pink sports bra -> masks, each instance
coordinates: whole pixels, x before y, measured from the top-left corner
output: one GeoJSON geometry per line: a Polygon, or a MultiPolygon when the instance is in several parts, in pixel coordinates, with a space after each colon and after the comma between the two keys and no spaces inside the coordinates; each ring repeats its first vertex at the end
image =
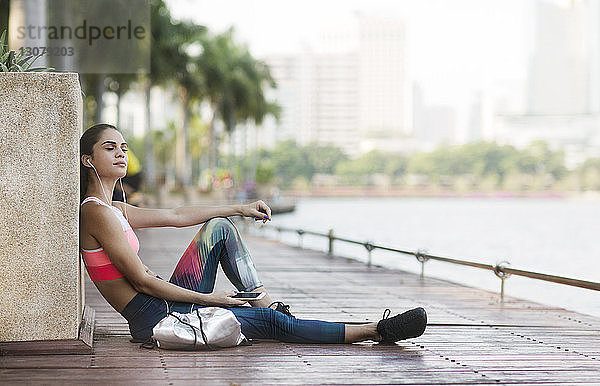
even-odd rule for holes
{"type": "MultiPolygon", "coordinates": [[[[101,247],[93,250],[88,250],[80,248],[81,254],[85,263],[88,273],[92,281],[104,281],[117,279],[125,276],[113,265],[105,250],[101,247]]],[[[120,221],[124,232],[131,247],[137,253],[139,250],[139,241],[130,225],[119,209],[111,205],[108,205],[96,197],[91,196],[83,200],[82,205],[89,201],[93,201],[113,209],[120,221]]]]}

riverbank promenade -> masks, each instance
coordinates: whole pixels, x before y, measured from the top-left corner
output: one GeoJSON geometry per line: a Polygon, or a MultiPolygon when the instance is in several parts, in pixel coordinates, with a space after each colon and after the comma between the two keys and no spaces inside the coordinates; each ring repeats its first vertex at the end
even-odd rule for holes
{"type": "MultiPolygon", "coordinates": [[[[290,303],[292,313],[301,318],[312,318],[353,323],[379,320],[385,308],[391,308],[393,314],[421,305],[428,311],[429,324],[424,336],[392,345],[381,345],[370,342],[348,345],[289,344],[272,341],[261,341],[251,346],[214,351],[188,352],[140,348],[138,344],[131,343],[126,322],[100,295],[92,283],[86,277],[86,304],[96,310],[93,355],[0,356],[0,378],[2,384],[203,384],[490,384],[598,384],[600,377],[600,319],[509,297],[501,304],[498,294],[400,271],[375,267],[314,251],[310,251],[243,234],[262,279],[274,299],[290,303]]],[[[141,246],[139,254],[145,264],[162,277],[169,278],[177,261],[200,227],[170,228],[136,230],[141,246]]],[[[216,285],[220,289],[231,288],[221,271],[216,285]]]]}

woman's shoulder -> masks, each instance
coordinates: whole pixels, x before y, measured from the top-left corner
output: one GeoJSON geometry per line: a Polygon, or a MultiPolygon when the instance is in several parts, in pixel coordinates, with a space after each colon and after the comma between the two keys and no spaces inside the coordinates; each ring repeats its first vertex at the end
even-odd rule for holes
{"type": "Polygon", "coordinates": [[[79,230],[81,238],[79,242],[86,243],[81,246],[87,249],[94,249],[98,247],[93,245],[97,244],[96,234],[100,228],[104,228],[101,224],[111,224],[115,221],[119,221],[113,213],[110,213],[111,209],[99,203],[92,202],[90,203],[86,203],[80,207],[80,225],[79,230]],[[96,242],[91,242],[92,236],[96,242]],[[89,240],[86,242],[82,240],[89,240]]]}
{"type": "MultiPolygon", "coordinates": [[[[84,212],[87,215],[105,215],[113,210],[107,205],[100,203],[95,200],[89,200],[80,205],[81,209],[80,211],[83,216],[84,212]]],[[[112,206],[124,213],[124,208],[125,204],[119,201],[112,201],[112,206]]]]}
{"type": "Polygon", "coordinates": [[[111,214],[111,209],[107,206],[91,200],[80,206],[80,216],[82,220],[89,221],[96,221],[103,217],[114,216],[114,214],[111,214]]]}
{"type": "Polygon", "coordinates": [[[122,229],[123,226],[122,221],[116,214],[114,210],[107,206],[99,204],[86,204],[81,207],[80,216],[80,231],[83,235],[88,234],[94,236],[97,240],[99,235],[104,234],[108,234],[118,229],[122,229]]]}

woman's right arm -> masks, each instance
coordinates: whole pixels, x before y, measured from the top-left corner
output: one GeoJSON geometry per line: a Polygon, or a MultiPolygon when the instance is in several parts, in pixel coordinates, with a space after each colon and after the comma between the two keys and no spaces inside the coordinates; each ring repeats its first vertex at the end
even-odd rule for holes
{"type": "Polygon", "coordinates": [[[246,303],[230,297],[235,294],[233,291],[225,292],[214,292],[210,294],[204,294],[180,287],[176,285],[153,276],[146,274],[144,279],[142,279],[140,284],[133,285],[136,290],[158,298],[205,305],[222,306],[237,306],[246,303]]]}
{"type": "Polygon", "coordinates": [[[231,298],[227,295],[233,295],[233,291],[229,292],[219,292],[208,294],[203,294],[187,289],[178,286],[160,279],[148,272],[138,256],[129,244],[119,221],[114,215],[109,208],[99,205],[89,207],[87,213],[88,219],[94,220],[90,233],[100,244],[118,270],[124,274],[135,290],[162,299],[206,305],[231,306],[242,305],[246,302],[231,298]]]}

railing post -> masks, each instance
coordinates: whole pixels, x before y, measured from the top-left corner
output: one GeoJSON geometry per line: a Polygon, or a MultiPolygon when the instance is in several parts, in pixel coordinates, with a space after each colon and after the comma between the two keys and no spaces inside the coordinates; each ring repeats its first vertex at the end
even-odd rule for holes
{"type": "Polygon", "coordinates": [[[334,240],[333,229],[329,229],[328,236],[329,243],[328,244],[328,254],[331,258],[333,255],[333,242],[334,240]]]}
{"type": "Polygon", "coordinates": [[[305,233],[304,230],[300,229],[299,229],[296,231],[299,237],[298,242],[298,247],[301,248],[303,247],[303,234],[305,233]]]}
{"type": "Polygon", "coordinates": [[[366,249],[367,249],[368,253],[368,261],[367,263],[368,267],[371,267],[372,261],[372,250],[376,248],[375,247],[370,241],[368,241],[363,244],[366,249]]]}
{"type": "Polygon", "coordinates": [[[420,276],[422,280],[424,277],[424,270],[425,264],[429,259],[429,257],[425,256],[428,254],[428,250],[424,249],[418,249],[415,253],[414,255],[417,260],[421,263],[421,274],[420,276]]]}
{"type": "Polygon", "coordinates": [[[504,289],[505,279],[511,276],[510,275],[510,274],[505,273],[503,270],[506,266],[511,264],[507,261],[501,261],[494,266],[494,273],[501,281],[501,289],[500,294],[501,298],[501,302],[504,302],[504,289]]]}

